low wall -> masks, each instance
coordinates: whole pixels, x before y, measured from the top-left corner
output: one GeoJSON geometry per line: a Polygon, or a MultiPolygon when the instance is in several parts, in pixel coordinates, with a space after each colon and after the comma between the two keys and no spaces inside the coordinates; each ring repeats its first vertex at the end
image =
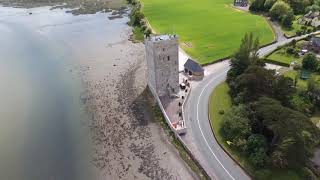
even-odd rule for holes
{"type": "MultiPolygon", "coordinates": [[[[172,128],[171,122],[163,106],[159,97],[153,88],[148,83],[148,86],[152,94],[156,100],[165,118],[167,123],[174,134],[175,136],[183,146],[184,148],[192,159],[202,171],[207,179],[211,179],[210,177],[204,169],[199,162],[193,155],[191,150],[189,149],[180,136],[173,127],[172,128]]],[[[189,96],[191,90],[189,90],[189,92],[185,98],[185,99],[182,106],[182,115],[183,113],[183,107],[185,106],[185,102],[186,102],[189,96]]]]}

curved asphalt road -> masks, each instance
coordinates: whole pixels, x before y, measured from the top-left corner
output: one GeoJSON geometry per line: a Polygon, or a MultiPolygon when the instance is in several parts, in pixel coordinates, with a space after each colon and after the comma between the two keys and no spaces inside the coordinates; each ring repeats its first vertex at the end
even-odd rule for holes
{"type": "MultiPolygon", "coordinates": [[[[229,61],[219,63],[212,73],[208,75],[192,89],[188,100],[186,103],[184,114],[188,128],[194,142],[200,155],[202,160],[205,161],[205,166],[210,168],[205,168],[208,172],[211,177],[222,180],[246,180],[250,178],[224,151],[219,145],[216,140],[213,134],[209,123],[208,110],[208,104],[210,95],[216,86],[225,80],[227,72],[229,69],[229,61]]],[[[271,52],[281,45],[288,43],[294,39],[298,40],[303,38],[308,35],[304,35],[299,37],[287,39],[283,39],[274,44],[260,49],[259,52],[260,56],[263,56],[271,52]]],[[[319,31],[315,33],[319,33],[319,31]]]]}

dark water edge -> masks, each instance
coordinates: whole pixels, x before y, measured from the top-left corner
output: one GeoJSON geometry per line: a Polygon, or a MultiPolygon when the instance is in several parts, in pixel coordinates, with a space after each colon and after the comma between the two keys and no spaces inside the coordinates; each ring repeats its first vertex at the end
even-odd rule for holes
{"type": "Polygon", "coordinates": [[[127,8],[126,0],[0,0],[0,4],[3,6],[9,7],[24,8],[31,8],[48,6],[53,7],[50,9],[71,9],[65,12],[70,13],[71,13],[75,15],[88,14],[94,14],[98,12],[110,12],[114,10],[121,14],[125,13],[125,9],[127,8]]]}
{"type": "Polygon", "coordinates": [[[106,22],[108,15],[104,14],[98,14],[87,16],[73,16],[62,10],[51,10],[47,7],[31,9],[32,15],[27,14],[30,10],[0,7],[0,99],[0,179],[21,180],[41,180],[45,179],[70,180],[76,179],[82,180],[95,179],[91,158],[91,147],[90,134],[86,124],[90,118],[85,107],[79,98],[83,90],[80,77],[74,69],[79,69],[75,62],[80,57],[88,58],[86,54],[96,54],[88,51],[88,46],[93,49],[97,45],[97,49],[109,41],[113,43],[112,31],[120,31],[124,26],[126,20],[116,20],[111,24],[106,22]],[[101,37],[106,38],[101,42],[101,37]]]}

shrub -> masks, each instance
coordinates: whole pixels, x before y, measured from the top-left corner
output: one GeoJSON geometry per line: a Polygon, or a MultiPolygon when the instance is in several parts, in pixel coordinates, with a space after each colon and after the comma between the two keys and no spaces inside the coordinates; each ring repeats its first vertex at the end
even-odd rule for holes
{"type": "Polygon", "coordinates": [[[152,30],[149,28],[147,28],[144,32],[145,35],[148,36],[151,34],[152,34],[152,30]]]}
{"type": "Polygon", "coordinates": [[[249,136],[251,132],[251,128],[249,122],[247,111],[244,105],[238,105],[240,106],[235,106],[231,108],[232,109],[228,111],[223,118],[222,129],[227,139],[228,140],[233,141],[236,139],[241,139],[245,138],[245,139],[249,136]]]}
{"type": "Polygon", "coordinates": [[[219,114],[222,115],[226,112],[223,110],[219,110],[219,114]]]}
{"type": "Polygon", "coordinates": [[[295,48],[291,47],[289,47],[286,49],[286,53],[291,55],[295,54],[295,48]]]}
{"type": "Polygon", "coordinates": [[[318,61],[316,55],[313,53],[309,53],[303,58],[302,65],[302,66],[304,69],[313,71],[317,70],[318,66],[318,61]]]}
{"type": "Polygon", "coordinates": [[[301,173],[304,179],[307,180],[317,180],[318,179],[310,169],[306,167],[304,167],[303,169],[302,167],[301,173]]]}
{"type": "Polygon", "coordinates": [[[258,151],[251,154],[250,153],[249,159],[252,164],[257,167],[264,167],[267,163],[268,157],[266,153],[263,149],[259,149],[258,151]]]}

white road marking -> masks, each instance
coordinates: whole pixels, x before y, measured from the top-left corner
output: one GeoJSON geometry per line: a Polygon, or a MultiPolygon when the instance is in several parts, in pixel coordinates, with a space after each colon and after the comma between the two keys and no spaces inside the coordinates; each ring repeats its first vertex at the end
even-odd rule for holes
{"type": "Polygon", "coordinates": [[[208,86],[208,85],[212,83],[211,82],[215,80],[226,73],[228,71],[224,71],[224,72],[220,74],[208,82],[202,90],[198,99],[197,106],[197,120],[200,131],[204,140],[205,140],[206,144],[210,151],[221,166],[225,171],[231,178],[232,180],[236,180],[235,179],[223,165],[216,155],[211,148],[208,143],[208,142],[205,137],[203,133],[202,129],[200,125],[199,118],[199,105],[201,97],[204,91],[208,86]]]}

